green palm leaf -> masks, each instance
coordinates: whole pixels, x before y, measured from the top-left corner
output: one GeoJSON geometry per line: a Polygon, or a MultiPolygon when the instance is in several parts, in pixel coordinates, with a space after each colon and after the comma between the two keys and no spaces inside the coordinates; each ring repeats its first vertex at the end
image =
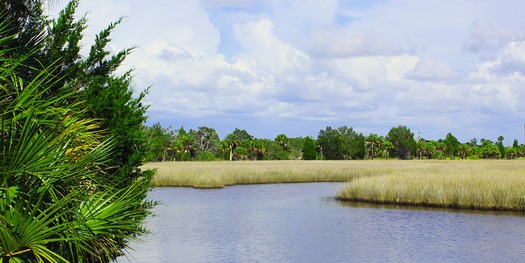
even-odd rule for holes
{"type": "Polygon", "coordinates": [[[24,64],[23,57],[18,60],[9,58],[2,42],[9,41],[10,37],[3,37],[2,30],[7,22],[0,20],[0,117],[0,262],[109,262],[126,248],[128,240],[136,238],[136,234],[146,233],[140,224],[149,213],[150,204],[143,201],[148,190],[151,175],[147,175],[134,181],[121,185],[105,173],[110,168],[115,171],[118,167],[108,167],[115,143],[99,127],[100,120],[86,118],[83,101],[76,101],[77,89],[72,87],[50,88],[61,81],[53,75],[53,68],[31,71],[38,73],[29,79],[22,79],[15,74],[17,67],[24,64]]]}

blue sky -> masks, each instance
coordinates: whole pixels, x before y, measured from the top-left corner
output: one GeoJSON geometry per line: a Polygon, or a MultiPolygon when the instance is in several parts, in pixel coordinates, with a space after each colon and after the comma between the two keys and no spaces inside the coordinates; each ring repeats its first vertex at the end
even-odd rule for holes
{"type": "MultiPolygon", "coordinates": [[[[385,136],[393,126],[405,125],[423,138],[440,139],[450,132],[463,142],[472,138],[496,140],[501,134],[510,145],[515,137],[523,144],[525,117],[525,28],[525,1],[449,1],[383,0],[379,1],[291,0],[286,1],[228,0],[85,0],[80,3],[79,14],[89,12],[86,47],[98,31],[123,15],[125,21],[114,31],[111,49],[117,51],[132,46],[138,47],[127,59],[125,66],[135,69],[135,90],[152,86],[146,100],[150,105],[148,125],[159,122],[164,126],[194,128],[205,126],[216,128],[221,138],[236,128],[244,129],[256,137],[272,139],[282,132],[290,137],[303,136],[316,136],[321,128],[346,125],[366,135],[373,133],[385,136]]],[[[49,12],[55,14],[64,2],[52,7],[49,12]]]]}

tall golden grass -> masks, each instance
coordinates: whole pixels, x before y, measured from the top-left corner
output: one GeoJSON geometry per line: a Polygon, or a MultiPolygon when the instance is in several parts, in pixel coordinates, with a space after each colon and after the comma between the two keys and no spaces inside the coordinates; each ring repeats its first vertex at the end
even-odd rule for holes
{"type": "Polygon", "coordinates": [[[388,174],[374,176],[355,180],[350,184],[345,185],[337,194],[338,199],[347,200],[408,205],[415,205],[458,208],[525,211],[525,162],[519,161],[409,161],[417,165],[403,165],[388,174]]]}
{"type": "Polygon", "coordinates": [[[395,162],[386,162],[379,166],[376,162],[356,161],[239,161],[235,162],[221,161],[214,162],[175,162],[149,163],[143,166],[149,169],[157,169],[157,173],[152,182],[153,186],[175,186],[205,188],[219,188],[230,185],[243,184],[291,183],[316,182],[346,182],[351,181],[356,178],[388,173],[391,172],[389,166],[395,166],[395,162]]]}
{"type": "Polygon", "coordinates": [[[428,161],[416,160],[407,161],[391,160],[370,160],[368,161],[294,161],[180,162],[148,163],[143,167],[157,169],[157,174],[153,180],[153,186],[171,186],[205,188],[219,188],[230,185],[245,184],[324,182],[349,182],[337,194],[337,199],[369,202],[443,207],[525,211],[525,161],[521,160],[506,161],[502,160],[443,161],[435,160],[428,161]]]}

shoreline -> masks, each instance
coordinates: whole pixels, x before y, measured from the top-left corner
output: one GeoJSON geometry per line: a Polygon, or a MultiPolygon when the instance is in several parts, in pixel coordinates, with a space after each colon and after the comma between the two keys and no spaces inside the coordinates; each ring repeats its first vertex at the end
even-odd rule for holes
{"type": "Polygon", "coordinates": [[[154,168],[158,171],[152,182],[152,187],[191,187],[203,189],[220,188],[233,185],[292,183],[338,182],[347,183],[335,194],[337,200],[396,205],[496,211],[525,211],[525,162],[521,160],[398,160],[321,161],[247,161],[235,162],[223,161],[201,162],[178,162],[148,163],[141,168],[148,169],[154,168]]]}

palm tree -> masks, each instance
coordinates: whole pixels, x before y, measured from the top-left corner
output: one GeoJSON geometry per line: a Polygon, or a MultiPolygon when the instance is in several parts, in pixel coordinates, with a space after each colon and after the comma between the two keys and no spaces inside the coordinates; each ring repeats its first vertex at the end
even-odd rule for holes
{"type": "Polygon", "coordinates": [[[127,241],[146,231],[140,225],[149,212],[152,204],[142,201],[148,190],[150,174],[133,181],[126,187],[122,188],[105,177],[106,163],[114,146],[112,140],[104,137],[97,120],[87,118],[82,102],[70,100],[74,95],[70,89],[62,89],[58,92],[48,93],[49,89],[58,81],[53,74],[53,68],[34,70],[35,74],[31,79],[18,76],[18,67],[23,67],[25,61],[21,58],[9,56],[3,44],[15,38],[6,34],[6,20],[0,20],[0,107],[2,111],[0,115],[0,205],[0,260],[9,262],[109,262],[125,250],[127,241]]]}
{"type": "Polygon", "coordinates": [[[446,144],[442,142],[437,142],[436,146],[435,144],[435,149],[439,151],[440,153],[440,158],[438,159],[442,160],[443,158],[443,152],[446,148],[446,144]]]}
{"type": "Polygon", "coordinates": [[[229,149],[229,160],[232,161],[233,159],[233,153],[235,149],[239,143],[235,134],[231,133],[232,134],[228,134],[223,141],[228,147],[229,149]]]}
{"type": "Polygon", "coordinates": [[[464,143],[462,144],[460,144],[459,149],[462,156],[462,159],[466,159],[466,155],[471,149],[471,148],[468,144],[464,143]]]}
{"type": "Polygon", "coordinates": [[[282,149],[286,150],[288,146],[289,142],[289,138],[284,134],[278,134],[274,140],[282,149]]]}
{"type": "Polygon", "coordinates": [[[383,154],[384,155],[387,160],[391,154],[391,153],[394,149],[394,145],[389,140],[385,139],[384,140],[382,144],[382,148],[383,154]]]}
{"type": "Polygon", "coordinates": [[[427,147],[427,143],[425,139],[421,138],[419,138],[417,142],[416,141],[418,154],[418,159],[422,160],[422,155],[427,147]]]}
{"type": "Polygon", "coordinates": [[[381,148],[381,139],[377,134],[371,133],[366,139],[366,144],[369,150],[369,155],[370,159],[374,159],[377,153],[376,148],[381,148]]]}

